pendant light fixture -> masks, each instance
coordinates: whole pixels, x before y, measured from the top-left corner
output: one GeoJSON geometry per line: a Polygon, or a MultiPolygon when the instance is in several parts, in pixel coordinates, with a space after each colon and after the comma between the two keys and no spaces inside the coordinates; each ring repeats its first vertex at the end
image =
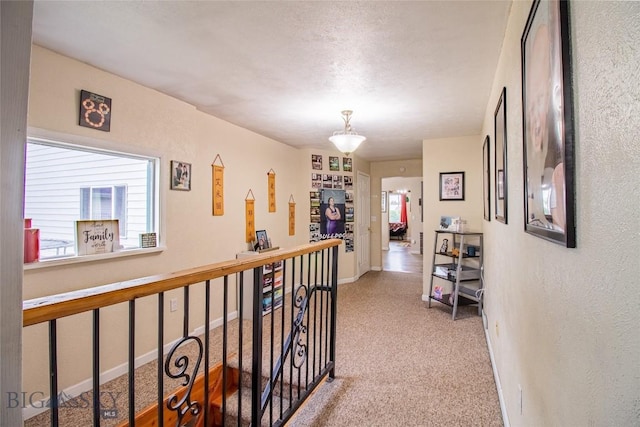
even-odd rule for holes
{"type": "Polygon", "coordinates": [[[341,152],[348,156],[356,150],[360,144],[366,140],[366,137],[358,134],[352,130],[350,123],[350,119],[353,112],[350,110],[344,110],[342,113],[345,124],[344,130],[339,131],[335,131],[329,139],[337,148],[341,152]]]}

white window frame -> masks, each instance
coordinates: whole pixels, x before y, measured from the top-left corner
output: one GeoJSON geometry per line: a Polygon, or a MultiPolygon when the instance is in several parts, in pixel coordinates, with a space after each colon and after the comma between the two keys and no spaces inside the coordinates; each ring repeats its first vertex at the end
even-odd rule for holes
{"type": "MultiPolygon", "coordinates": [[[[401,197],[405,195],[403,194],[390,192],[388,198],[389,196],[389,205],[388,209],[389,215],[389,222],[392,223],[399,222],[400,218],[396,221],[392,221],[391,218],[392,213],[392,209],[391,206],[396,204],[392,203],[392,200],[397,200],[398,212],[399,217],[401,215],[401,197]]],[[[393,209],[394,212],[396,210],[394,209],[393,209]]]]}
{"type": "Polygon", "coordinates": [[[101,260],[140,255],[156,252],[160,252],[165,249],[163,237],[166,233],[166,221],[163,214],[164,206],[163,191],[161,191],[161,165],[166,163],[160,153],[154,150],[142,147],[120,144],[115,142],[100,140],[88,137],[61,133],[33,127],[28,127],[28,140],[51,145],[75,147],[82,150],[100,153],[120,155],[133,158],[137,157],[153,161],[153,171],[150,177],[152,186],[149,191],[153,198],[153,211],[147,214],[153,216],[149,219],[154,226],[154,230],[157,234],[157,246],[153,248],[139,248],[125,249],[115,252],[103,254],[64,257],[45,259],[35,263],[24,264],[24,270],[38,269],[63,265],[90,262],[101,260]]]}

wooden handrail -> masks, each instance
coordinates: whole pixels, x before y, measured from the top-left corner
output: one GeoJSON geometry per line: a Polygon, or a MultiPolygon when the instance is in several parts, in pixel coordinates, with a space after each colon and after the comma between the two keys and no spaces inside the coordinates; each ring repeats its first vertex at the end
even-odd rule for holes
{"type": "Polygon", "coordinates": [[[151,276],[64,293],[23,301],[23,327],[29,326],[72,315],[168,291],[212,279],[218,278],[309,253],[317,252],[341,244],[341,239],[330,239],[319,242],[302,245],[289,249],[282,249],[268,252],[252,257],[222,262],[176,272],[151,276]]]}

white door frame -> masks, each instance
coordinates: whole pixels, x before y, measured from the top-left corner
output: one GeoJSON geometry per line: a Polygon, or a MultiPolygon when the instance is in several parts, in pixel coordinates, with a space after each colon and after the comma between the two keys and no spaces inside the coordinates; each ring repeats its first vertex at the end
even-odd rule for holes
{"type": "Polygon", "coordinates": [[[371,209],[370,205],[371,191],[371,182],[370,175],[358,170],[356,179],[357,193],[357,204],[356,208],[357,216],[356,222],[357,226],[357,265],[357,278],[371,270],[371,209]]]}

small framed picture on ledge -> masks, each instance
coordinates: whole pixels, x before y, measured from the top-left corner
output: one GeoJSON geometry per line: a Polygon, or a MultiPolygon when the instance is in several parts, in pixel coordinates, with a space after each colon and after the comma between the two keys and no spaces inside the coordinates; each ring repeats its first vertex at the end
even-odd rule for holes
{"type": "Polygon", "coordinates": [[[260,250],[269,249],[270,247],[269,241],[266,230],[257,230],[256,233],[256,243],[254,247],[255,250],[260,250]]]}

